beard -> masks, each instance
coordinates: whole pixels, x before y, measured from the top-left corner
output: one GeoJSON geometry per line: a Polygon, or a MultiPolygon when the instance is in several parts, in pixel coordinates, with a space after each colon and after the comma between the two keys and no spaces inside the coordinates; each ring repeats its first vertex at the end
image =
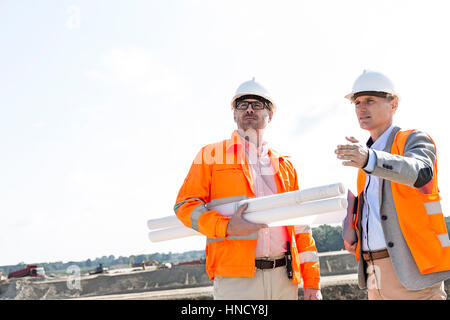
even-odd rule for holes
{"type": "Polygon", "coordinates": [[[239,116],[236,118],[236,122],[238,126],[239,129],[246,130],[251,130],[251,129],[255,130],[264,129],[268,123],[268,116],[252,114],[251,115],[247,114],[246,114],[239,116]]]}

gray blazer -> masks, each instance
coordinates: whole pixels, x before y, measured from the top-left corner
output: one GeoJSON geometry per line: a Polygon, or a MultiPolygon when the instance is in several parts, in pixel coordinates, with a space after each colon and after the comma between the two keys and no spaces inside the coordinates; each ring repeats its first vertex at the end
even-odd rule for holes
{"type": "MultiPolygon", "coordinates": [[[[394,203],[391,185],[391,181],[418,188],[422,187],[431,180],[435,159],[435,150],[433,142],[426,134],[420,131],[415,131],[410,134],[406,142],[404,150],[404,156],[389,154],[396,134],[400,130],[399,126],[394,128],[383,151],[373,150],[377,157],[376,167],[371,174],[380,178],[379,190],[381,223],[389,254],[395,271],[402,284],[410,290],[417,290],[425,288],[444,280],[450,278],[450,271],[425,274],[420,273],[401,231],[394,203]]],[[[358,265],[358,275],[359,287],[364,290],[367,286],[367,265],[362,256],[362,249],[358,265]]],[[[357,223],[359,237],[361,237],[361,220],[362,214],[359,214],[357,223]]],[[[359,197],[358,206],[361,213],[363,204],[363,197],[359,197]]],[[[350,225],[344,221],[344,227],[350,225]]]]}

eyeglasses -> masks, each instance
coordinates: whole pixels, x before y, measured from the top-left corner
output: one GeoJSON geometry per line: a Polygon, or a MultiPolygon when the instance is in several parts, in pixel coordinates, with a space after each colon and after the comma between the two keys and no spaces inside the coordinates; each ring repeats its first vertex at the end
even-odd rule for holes
{"type": "Polygon", "coordinates": [[[267,104],[264,103],[259,101],[251,101],[253,102],[247,101],[241,101],[236,104],[236,109],[241,111],[246,110],[248,109],[249,105],[251,105],[253,110],[262,110],[267,107],[268,108],[267,104]]]}

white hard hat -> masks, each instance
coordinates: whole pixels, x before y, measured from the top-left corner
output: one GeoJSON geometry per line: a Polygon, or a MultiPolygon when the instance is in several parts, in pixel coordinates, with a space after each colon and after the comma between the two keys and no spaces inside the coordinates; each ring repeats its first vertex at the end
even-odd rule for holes
{"type": "Polygon", "coordinates": [[[395,89],[393,82],[387,77],[383,74],[379,72],[364,70],[362,74],[356,79],[353,85],[352,92],[344,97],[352,101],[355,94],[360,93],[367,93],[367,95],[381,95],[386,93],[394,96],[399,97],[395,89]]]}
{"type": "Polygon", "coordinates": [[[235,100],[243,96],[250,95],[255,95],[263,98],[267,100],[272,104],[272,109],[270,109],[274,111],[276,110],[276,106],[269,93],[266,88],[265,89],[262,85],[255,81],[255,79],[253,76],[252,80],[242,83],[238,88],[231,102],[231,106],[234,110],[234,106],[235,100]]]}

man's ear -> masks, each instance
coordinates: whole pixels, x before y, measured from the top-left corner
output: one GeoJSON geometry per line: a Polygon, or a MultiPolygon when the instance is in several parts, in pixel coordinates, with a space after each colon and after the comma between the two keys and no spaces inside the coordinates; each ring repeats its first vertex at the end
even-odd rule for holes
{"type": "Polygon", "coordinates": [[[271,121],[274,113],[271,109],[269,112],[269,123],[271,121]]]}
{"type": "Polygon", "coordinates": [[[233,109],[233,117],[235,122],[237,123],[237,113],[236,109],[233,109]]]}
{"type": "Polygon", "coordinates": [[[396,112],[398,108],[398,99],[396,96],[390,103],[392,108],[394,112],[396,112]]]}

